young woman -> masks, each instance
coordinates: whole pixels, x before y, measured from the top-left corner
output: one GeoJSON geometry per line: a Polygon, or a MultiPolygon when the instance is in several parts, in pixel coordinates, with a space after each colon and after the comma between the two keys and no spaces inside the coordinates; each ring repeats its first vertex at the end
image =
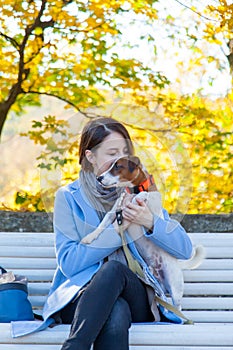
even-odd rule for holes
{"type": "MultiPolygon", "coordinates": [[[[126,266],[117,223],[115,221],[101,233],[99,237],[90,244],[84,244],[80,242],[83,237],[94,230],[103,218],[106,212],[110,210],[120,194],[120,190],[115,188],[105,189],[96,180],[97,173],[107,170],[114,160],[119,157],[133,154],[133,146],[129,134],[122,124],[111,118],[98,118],[87,123],[83,130],[80,145],[80,157],[81,171],[79,175],[79,179],[59,189],[56,195],[54,213],[54,229],[56,236],[56,242],[57,268],[47,302],[44,309],[44,317],[46,321],[50,316],[63,323],[72,324],[69,336],[62,346],[62,350],[89,350],[93,344],[93,350],[129,350],[128,331],[132,323],[158,321],[159,312],[153,312],[148,297],[146,285],[126,266]]],[[[123,209],[124,229],[132,222],[144,226],[145,235],[159,242],[159,245],[179,259],[189,259],[192,252],[192,244],[183,228],[177,222],[172,231],[167,234],[166,229],[171,220],[164,209],[164,219],[154,217],[144,202],[137,204],[130,203],[123,209]]]]}

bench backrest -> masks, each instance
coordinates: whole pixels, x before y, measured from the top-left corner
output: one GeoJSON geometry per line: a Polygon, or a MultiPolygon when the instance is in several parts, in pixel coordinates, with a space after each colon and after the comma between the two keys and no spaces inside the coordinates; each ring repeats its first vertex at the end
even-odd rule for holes
{"type": "MultiPolygon", "coordinates": [[[[229,312],[233,307],[233,233],[192,233],[190,236],[194,244],[202,244],[205,246],[207,255],[203,263],[196,270],[184,270],[184,276],[185,282],[184,295],[182,306],[184,314],[196,322],[233,322],[233,312],[229,312]]],[[[29,298],[35,310],[41,310],[46,299],[56,266],[56,262],[54,248],[54,233],[30,233],[8,232],[2,232],[0,235],[0,266],[15,273],[27,276],[29,280],[29,298]]]]}

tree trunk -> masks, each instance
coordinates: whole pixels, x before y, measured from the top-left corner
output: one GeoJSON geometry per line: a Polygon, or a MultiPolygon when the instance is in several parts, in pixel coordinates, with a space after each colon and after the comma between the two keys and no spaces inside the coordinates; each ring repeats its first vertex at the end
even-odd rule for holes
{"type": "Polygon", "coordinates": [[[233,76],[233,39],[232,39],[228,42],[228,46],[230,51],[229,55],[226,55],[226,57],[227,57],[230,68],[231,75],[233,76]]]}
{"type": "Polygon", "coordinates": [[[19,94],[22,93],[21,85],[22,81],[21,77],[19,77],[17,83],[13,85],[10,91],[8,99],[1,103],[0,104],[0,141],[4,125],[11,107],[15,102],[19,94]]]}
{"type": "Polygon", "coordinates": [[[8,113],[10,109],[11,105],[7,105],[5,101],[4,103],[0,104],[0,141],[1,139],[2,133],[5,122],[7,118],[8,113]]]}

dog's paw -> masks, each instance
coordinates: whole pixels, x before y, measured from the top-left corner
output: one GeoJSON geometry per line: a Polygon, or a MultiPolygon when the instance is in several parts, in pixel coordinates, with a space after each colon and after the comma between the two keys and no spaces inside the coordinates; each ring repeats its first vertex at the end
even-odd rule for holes
{"type": "Polygon", "coordinates": [[[86,236],[82,239],[80,243],[86,244],[90,244],[93,240],[94,239],[90,236],[92,235],[88,235],[86,236]]]}
{"type": "Polygon", "coordinates": [[[134,197],[133,201],[136,203],[136,199],[139,199],[143,201],[147,201],[148,199],[148,192],[144,191],[143,191],[139,193],[134,197]]]}

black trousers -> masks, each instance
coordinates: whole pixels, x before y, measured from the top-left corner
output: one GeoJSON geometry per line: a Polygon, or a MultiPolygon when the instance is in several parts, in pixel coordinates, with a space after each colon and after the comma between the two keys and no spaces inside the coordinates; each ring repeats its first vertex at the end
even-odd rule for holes
{"type": "Polygon", "coordinates": [[[63,323],[71,323],[71,329],[69,337],[64,343],[61,350],[90,350],[92,343],[94,350],[129,350],[128,331],[132,322],[148,322],[153,320],[153,318],[148,301],[146,290],[144,285],[132,271],[126,266],[116,261],[112,260],[105,263],[93,278],[79,298],[67,305],[61,312],[61,316],[63,323]]]}

